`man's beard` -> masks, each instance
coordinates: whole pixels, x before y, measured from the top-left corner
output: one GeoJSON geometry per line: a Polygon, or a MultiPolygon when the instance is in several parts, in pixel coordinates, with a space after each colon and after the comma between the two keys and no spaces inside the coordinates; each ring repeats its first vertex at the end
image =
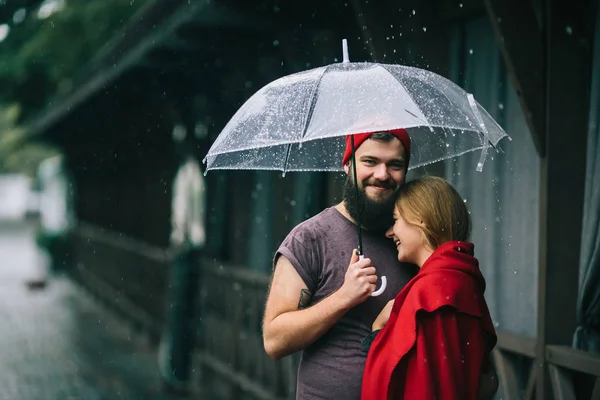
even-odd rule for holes
{"type": "MultiPolygon", "coordinates": [[[[396,188],[393,193],[390,193],[389,197],[381,200],[373,200],[367,196],[364,185],[358,188],[358,196],[357,196],[353,179],[348,174],[344,187],[343,194],[347,211],[350,216],[358,223],[360,212],[360,223],[366,229],[375,231],[380,230],[387,230],[393,223],[393,212],[399,188],[396,188]]],[[[378,185],[394,189],[395,185],[389,182],[377,182],[378,185]]]]}

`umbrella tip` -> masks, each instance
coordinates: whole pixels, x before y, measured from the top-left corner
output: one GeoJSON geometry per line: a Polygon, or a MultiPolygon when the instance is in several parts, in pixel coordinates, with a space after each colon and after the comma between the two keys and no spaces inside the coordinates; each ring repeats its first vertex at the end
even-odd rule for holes
{"type": "Polygon", "coordinates": [[[343,60],[344,63],[348,63],[349,62],[349,58],[348,49],[347,39],[343,39],[342,42],[343,60]]]}

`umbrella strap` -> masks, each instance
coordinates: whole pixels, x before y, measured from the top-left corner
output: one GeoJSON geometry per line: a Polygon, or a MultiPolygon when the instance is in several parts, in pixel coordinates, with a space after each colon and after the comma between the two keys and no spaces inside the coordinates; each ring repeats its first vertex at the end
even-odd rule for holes
{"type": "Polygon", "coordinates": [[[478,172],[482,172],[484,164],[486,160],[488,151],[488,143],[492,143],[489,139],[489,133],[481,115],[478,109],[478,106],[472,94],[468,93],[467,96],[469,104],[483,134],[482,142],[483,146],[482,152],[478,163],[476,169],[478,172]]]}
{"type": "MultiPolygon", "coordinates": [[[[360,200],[358,184],[356,167],[355,146],[354,139],[354,135],[350,135],[351,142],[352,156],[352,167],[353,171],[355,194],[358,205],[360,200]]],[[[360,211],[360,207],[358,207],[356,226],[357,226],[358,240],[358,254],[363,256],[362,245],[362,235],[361,224],[360,211]]]]}
{"type": "Polygon", "coordinates": [[[482,149],[482,151],[476,169],[477,172],[482,172],[484,164],[486,160],[488,152],[488,148],[487,146],[482,149]]]}

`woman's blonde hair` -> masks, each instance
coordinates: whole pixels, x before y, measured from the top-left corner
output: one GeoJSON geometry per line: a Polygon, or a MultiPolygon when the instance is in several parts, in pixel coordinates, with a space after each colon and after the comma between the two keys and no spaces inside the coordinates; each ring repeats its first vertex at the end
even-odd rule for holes
{"type": "Polygon", "coordinates": [[[401,216],[407,223],[418,227],[422,230],[429,245],[434,249],[447,241],[468,241],[471,228],[471,223],[469,213],[464,201],[452,185],[442,178],[430,176],[426,176],[405,183],[400,189],[396,205],[401,216]]]}

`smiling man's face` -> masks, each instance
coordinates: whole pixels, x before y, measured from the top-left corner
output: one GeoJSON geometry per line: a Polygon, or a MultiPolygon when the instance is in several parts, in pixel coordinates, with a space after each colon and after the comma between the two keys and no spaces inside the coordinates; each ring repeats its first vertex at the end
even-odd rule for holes
{"type": "MultiPolygon", "coordinates": [[[[395,138],[388,142],[381,141],[372,139],[368,139],[357,149],[355,154],[358,184],[359,188],[365,191],[366,195],[373,201],[384,201],[390,198],[404,182],[406,172],[405,169],[405,151],[401,141],[395,138]]],[[[344,167],[347,174],[353,179],[350,162],[344,167]]]]}
{"type": "Polygon", "coordinates": [[[358,202],[355,193],[353,172],[351,166],[352,160],[344,166],[348,178],[344,190],[344,197],[349,214],[356,220],[356,216],[360,211],[362,224],[368,228],[387,228],[390,224],[397,191],[404,182],[406,173],[405,168],[405,151],[401,141],[394,137],[391,141],[382,141],[374,139],[368,139],[357,149],[355,154],[359,195],[358,202]]]}

